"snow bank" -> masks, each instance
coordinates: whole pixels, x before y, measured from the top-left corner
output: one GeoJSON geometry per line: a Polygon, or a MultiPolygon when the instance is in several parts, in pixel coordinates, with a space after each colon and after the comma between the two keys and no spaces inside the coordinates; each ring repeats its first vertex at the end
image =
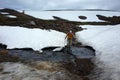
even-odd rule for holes
{"type": "Polygon", "coordinates": [[[18,18],[16,16],[12,15],[8,15],[5,17],[14,18],[18,18]]]}
{"type": "Polygon", "coordinates": [[[60,46],[64,46],[64,39],[65,35],[64,33],[53,30],[48,30],[50,31],[46,30],[36,29],[31,29],[23,28],[18,26],[14,27],[4,26],[0,26],[0,43],[6,44],[8,46],[6,47],[10,49],[13,48],[33,48],[34,50],[38,50],[44,48],[44,47],[57,46],[55,47],[60,46]]]}
{"type": "Polygon", "coordinates": [[[77,32],[78,40],[84,44],[84,45],[88,45],[93,47],[96,51],[97,56],[96,57],[97,62],[96,60],[96,62],[97,66],[102,68],[103,70],[104,68],[104,72],[102,73],[105,73],[101,75],[99,80],[104,80],[102,79],[109,80],[107,79],[116,80],[120,80],[120,75],[119,77],[120,73],[120,25],[115,25],[117,26],[82,26],[88,29],[80,32],[77,32]],[[102,64],[100,63],[98,63],[98,59],[101,63],[102,62],[102,64]]]}
{"type": "Polygon", "coordinates": [[[1,14],[8,15],[10,13],[4,12],[0,12],[1,14]]]}

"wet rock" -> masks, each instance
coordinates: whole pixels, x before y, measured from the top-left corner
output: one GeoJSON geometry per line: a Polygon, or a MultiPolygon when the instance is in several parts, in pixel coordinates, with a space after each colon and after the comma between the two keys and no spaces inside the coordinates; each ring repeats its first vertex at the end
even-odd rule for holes
{"type": "Polygon", "coordinates": [[[12,50],[27,50],[25,51],[29,50],[28,51],[32,50],[33,52],[33,49],[31,48],[15,48],[12,50]]]}
{"type": "Polygon", "coordinates": [[[4,71],[3,70],[3,67],[0,65],[0,72],[4,71]]]}
{"type": "Polygon", "coordinates": [[[58,47],[46,47],[42,49],[43,51],[48,50],[52,50],[58,47]]]}
{"type": "Polygon", "coordinates": [[[17,56],[13,56],[8,54],[8,50],[1,50],[0,53],[0,62],[15,62],[19,61],[19,58],[17,56]]]}
{"type": "Polygon", "coordinates": [[[0,74],[10,74],[10,72],[3,72],[0,74]]]}
{"type": "MultiPolygon", "coordinates": [[[[94,52],[95,53],[95,49],[91,48],[93,47],[88,46],[84,46],[84,48],[86,48],[94,52]]],[[[96,54],[94,54],[94,55],[95,55],[96,54]]]]}
{"type": "Polygon", "coordinates": [[[70,73],[76,74],[83,77],[82,79],[85,80],[90,80],[86,77],[84,77],[90,74],[94,67],[94,65],[92,61],[92,59],[95,55],[95,50],[91,47],[87,46],[83,46],[78,44],[74,46],[71,46],[71,54],[70,55],[74,57],[74,59],[67,63],[62,66],[65,67],[69,72],[70,70],[70,73]]]}
{"type": "Polygon", "coordinates": [[[76,59],[75,61],[77,65],[76,67],[78,70],[79,71],[78,74],[82,75],[86,75],[90,74],[90,73],[93,69],[94,68],[94,64],[92,63],[91,59],[76,59]]]}
{"type": "Polygon", "coordinates": [[[90,73],[93,69],[94,68],[94,64],[92,63],[90,59],[76,59],[75,62],[71,62],[66,64],[65,65],[64,67],[70,71],[72,73],[76,74],[80,76],[85,76],[89,74],[90,74],[90,73]]]}
{"type": "Polygon", "coordinates": [[[84,80],[91,80],[87,77],[80,77],[84,80]]]}

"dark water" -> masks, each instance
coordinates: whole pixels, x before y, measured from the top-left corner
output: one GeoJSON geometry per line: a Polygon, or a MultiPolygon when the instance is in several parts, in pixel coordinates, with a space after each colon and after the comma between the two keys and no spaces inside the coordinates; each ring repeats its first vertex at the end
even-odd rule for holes
{"type": "Polygon", "coordinates": [[[72,54],[76,55],[77,58],[91,58],[95,56],[95,52],[92,50],[84,47],[80,47],[82,48],[72,46],[71,50],[72,48],[72,54]]]}
{"type": "Polygon", "coordinates": [[[50,49],[43,50],[43,53],[37,52],[39,51],[27,50],[9,50],[9,54],[14,55],[12,56],[17,56],[21,59],[27,61],[46,61],[61,62],[67,62],[71,60],[74,60],[73,54],[74,55],[78,58],[90,58],[94,57],[95,52],[89,49],[85,48],[81,47],[83,48],[80,48],[72,46],[71,48],[72,52],[73,55],[69,54],[66,53],[68,52],[61,50],[63,51],[55,52],[54,52],[50,49]]]}

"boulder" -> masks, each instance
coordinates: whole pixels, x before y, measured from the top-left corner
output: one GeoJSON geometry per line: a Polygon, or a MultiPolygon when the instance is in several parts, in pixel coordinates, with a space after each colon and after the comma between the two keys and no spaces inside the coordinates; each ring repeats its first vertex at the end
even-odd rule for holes
{"type": "Polygon", "coordinates": [[[80,19],[85,20],[88,18],[85,16],[79,16],[80,19]]]}

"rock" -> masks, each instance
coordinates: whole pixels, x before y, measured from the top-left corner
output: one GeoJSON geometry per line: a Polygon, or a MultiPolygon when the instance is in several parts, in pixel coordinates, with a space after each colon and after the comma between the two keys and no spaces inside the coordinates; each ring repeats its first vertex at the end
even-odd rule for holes
{"type": "Polygon", "coordinates": [[[78,74],[82,75],[86,75],[90,74],[90,73],[93,69],[94,68],[94,64],[92,63],[91,59],[76,59],[75,61],[77,65],[76,67],[78,70],[79,71],[78,74]]]}
{"type": "Polygon", "coordinates": [[[76,59],[75,62],[69,62],[69,63],[64,65],[64,67],[70,71],[72,73],[76,74],[80,76],[84,76],[89,75],[92,70],[93,70],[94,66],[94,65],[91,61],[90,59],[76,59]]]}
{"type": "Polygon", "coordinates": [[[8,47],[4,44],[0,43],[0,48],[5,49],[8,47]]]}
{"type": "Polygon", "coordinates": [[[8,50],[1,50],[0,53],[0,62],[15,62],[19,61],[19,58],[17,56],[13,56],[8,53],[8,50]]]}
{"type": "Polygon", "coordinates": [[[54,16],[53,16],[54,19],[59,20],[66,21],[70,21],[68,20],[60,17],[54,16]]]}
{"type": "Polygon", "coordinates": [[[101,15],[95,15],[99,18],[98,19],[106,21],[112,24],[120,24],[120,16],[116,16],[108,17],[101,15]]]}
{"type": "Polygon", "coordinates": [[[85,16],[79,16],[79,18],[84,20],[88,18],[85,16]]]}
{"type": "Polygon", "coordinates": [[[24,14],[15,10],[10,9],[6,8],[7,9],[0,9],[0,13],[1,12],[7,13],[11,15],[16,16],[16,18],[9,18],[7,17],[7,18],[3,16],[7,16],[5,15],[6,14],[0,15],[1,19],[0,17],[0,25],[16,26],[18,26],[30,28],[37,28],[51,30],[49,29],[55,30],[66,33],[71,29],[73,30],[71,31],[78,32],[76,31],[81,31],[82,29],[81,27],[77,26],[78,24],[72,21],[71,21],[64,19],[61,18],[56,16],[52,16],[57,20],[45,20],[36,18],[26,14],[24,14]]]}

